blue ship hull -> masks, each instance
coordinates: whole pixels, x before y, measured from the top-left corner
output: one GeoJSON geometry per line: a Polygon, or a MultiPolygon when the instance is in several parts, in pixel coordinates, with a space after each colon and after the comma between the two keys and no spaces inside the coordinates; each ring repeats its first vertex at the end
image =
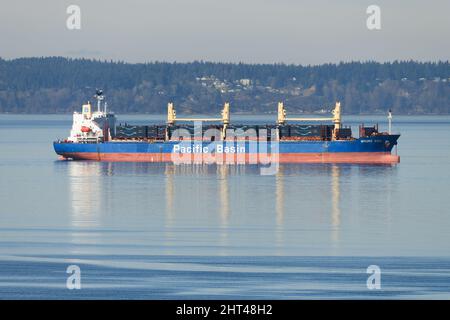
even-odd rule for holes
{"type": "Polygon", "coordinates": [[[252,157],[259,159],[263,157],[270,157],[271,161],[287,162],[336,162],[359,163],[399,163],[399,157],[391,153],[400,135],[378,135],[350,140],[320,141],[280,141],[264,143],[253,141],[239,141],[235,142],[219,141],[214,142],[196,141],[163,141],[157,142],[135,141],[114,141],[95,143],[84,143],[54,142],[54,148],[56,153],[65,159],[107,161],[134,161],[157,162],[173,162],[183,157],[187,162],[195,158],[204,157],[210,159],[214,158],[218,159],[227,158],[232,162],[252,162],[252,157]]]}

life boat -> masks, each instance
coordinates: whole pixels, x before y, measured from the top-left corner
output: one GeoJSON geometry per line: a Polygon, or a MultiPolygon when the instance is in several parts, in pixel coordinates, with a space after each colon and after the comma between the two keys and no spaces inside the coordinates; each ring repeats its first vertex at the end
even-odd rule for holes
{"type": "Polygon", "coordinates": [[[90,132],[91,130],[91,128],[84,126],[81,127],[81,132],[86,133],[90,132]]]}

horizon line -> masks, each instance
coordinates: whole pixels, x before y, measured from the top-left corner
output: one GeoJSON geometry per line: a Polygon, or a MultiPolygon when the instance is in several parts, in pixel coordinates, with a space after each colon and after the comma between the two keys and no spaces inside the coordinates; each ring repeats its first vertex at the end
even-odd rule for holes
{"type": "Polygon", "coordinates": [[[144,62],[133,62],[117,59],[110,59],[104,58],[104,59],[89,57],[52,56],[26,56],[11,58],[4,58],[0,56],[0,60],[11,62],[19,60],[36,59],[62,59],[75,61],[80,60],[104,63],[110,63],[136,65],[161,64],[191,64],[195,63],[206,64],[242,65],[279,66],[315,67],[326,65],[343,65],[355,63],[374,63],[383,65],[383,64],[406,63],[429,64],[449,64],[450,60],[429,60],[399,59],[383,61],[371,60],[353,60],[334,62],[325,62],[318,64],[307,64],[279,62],[270,62],[258,63],[238,61],[240,62],[203,60],[203,59],[186,61],[151,60],[144,62]]]}

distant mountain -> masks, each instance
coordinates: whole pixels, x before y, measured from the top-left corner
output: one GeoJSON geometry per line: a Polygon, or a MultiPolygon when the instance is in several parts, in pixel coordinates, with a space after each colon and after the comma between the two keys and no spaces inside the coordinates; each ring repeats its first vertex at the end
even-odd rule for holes
{"type": "Polygon", "coordinates": [[[450,114],[450,62],[424,62],[405,61],[388,63],[366,62],[356,62],[310,66],[275,64],[236,64],[203,62],[181,63],[164,63],[160,62],[137,64],[56,57],[41,58],[24,58],[12,60],[0,60],[0,112],[23,113],[68,113],[79,109],[81,104],[92,97],[96,88],[104,89],[110,108],[119,113],[164,113],[168,102],[173,101],[179,113],[218,113],[225,101],[231,102],[232,112],[264,113],[276,111],[276,103],[283,100],[289,113],[300,112],[310,113],[329,110],[336,100],[342,101],[345,114],[384,113],[391,108],[396,114],[450,114]]]}

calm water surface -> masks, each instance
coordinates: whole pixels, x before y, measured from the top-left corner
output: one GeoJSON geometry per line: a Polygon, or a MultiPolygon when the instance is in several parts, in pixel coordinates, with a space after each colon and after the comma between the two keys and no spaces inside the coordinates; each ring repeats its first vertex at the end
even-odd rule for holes
{"type": "MultiPolygon", "coordinates": [[[[71,124],[70,116],[0,115],[0,298],[31,299],[60,298],[153,298],[161,299],[248,298],[450,298],[450,117],[395,117],[395,130],[401,132],[398,151],[402,162],[396,166],[310,164],[306,165],[282,165],[277,175],[261,176],[258,166],[218,166],[58,161],[51,144],[54,139],[67,137],[71,124]],[[78,264],[82,271],[82,290],[66,290],[66,267],[71,264],[78,264]],[[366,268],[374,263],[382,269],[382,290],[368,290],[366,268]]],[[[375,122],[385,126],[385,117],[345,117],[357,135],[357,124],[375,122]]],[[[164,119],[156,116],[120,116],[121,121],[148,123],[164,119]]],[[[273,117],[235,116],[235,121],[271,122],[273,117]]]]}

